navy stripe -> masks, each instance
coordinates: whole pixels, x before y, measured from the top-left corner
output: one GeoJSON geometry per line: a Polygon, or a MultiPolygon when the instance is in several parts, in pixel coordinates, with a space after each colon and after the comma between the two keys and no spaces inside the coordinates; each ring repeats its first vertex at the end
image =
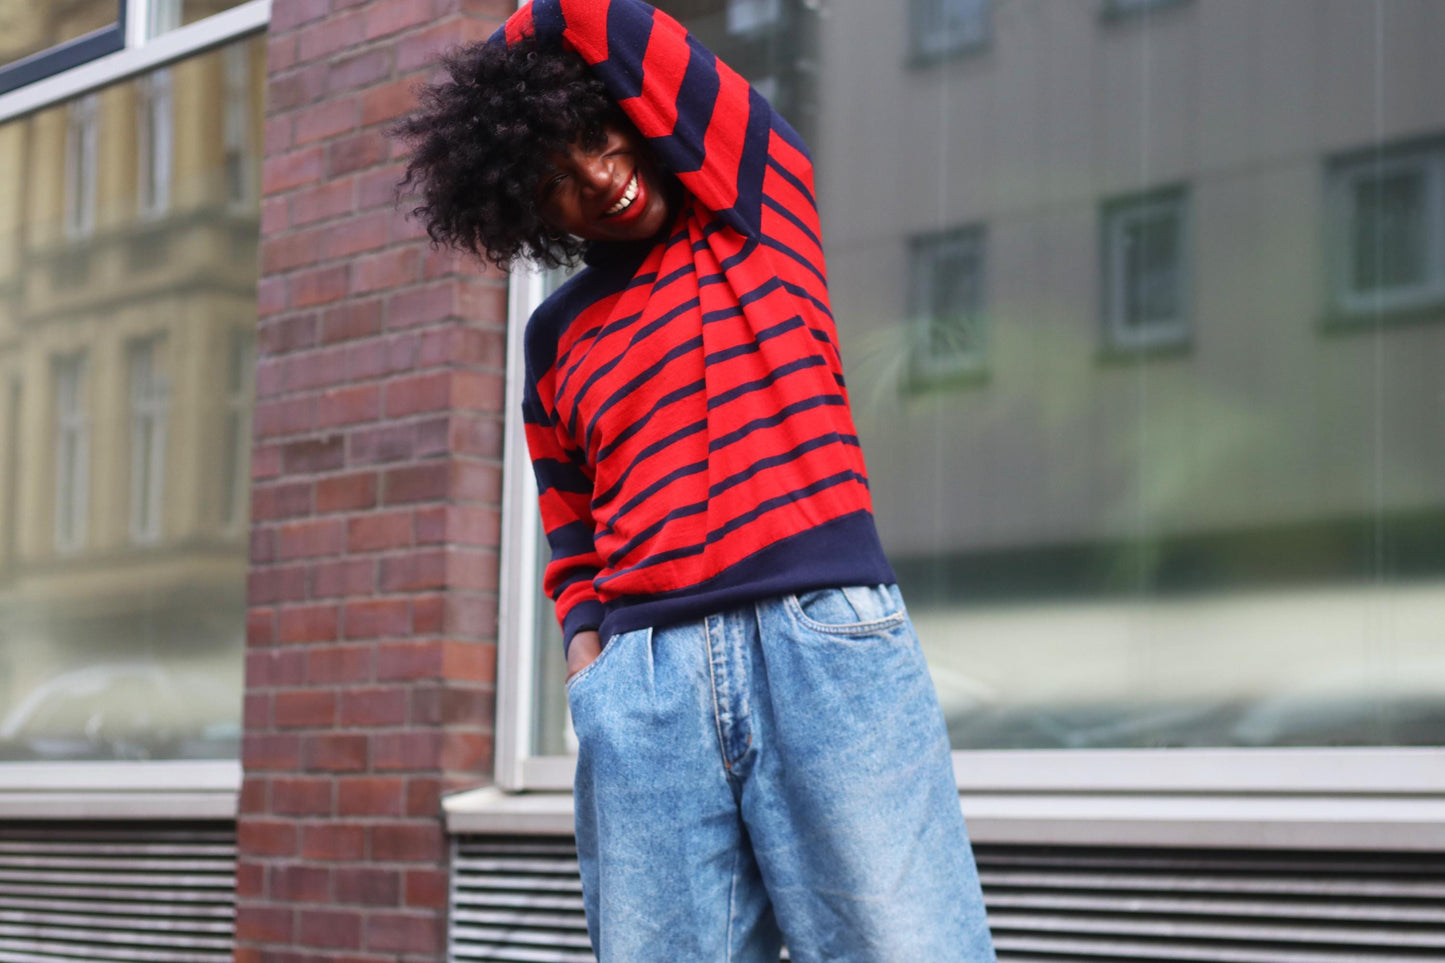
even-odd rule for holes
{"type": "Polygon", "coordinates": [[[640,505],[674,482],[684,477],[704,472],[708,466],[708,462],[703,460],[677,469],[658,479],[627,501],[613,513],[599,531],[599,536],[612,534],[618,521],[633,511],[640,505]]]}
{"type": "Polygon", "coordinates": [[[538,486],[539,495],[551,490],[580,494],[590,494],[593,487],[591,480],[575,464],[551,458],[539,458],[534,460],[533,464],[538,486]]]}
{"type": "MultiPolygon", "coordinates": [[[[588,378],[578,390],[572,401],[572,409],[567,428],[570,435],[575,439],[577,435],[577,424],[582,401],[589,389],[601,378],[621,364],[626,353],[625,349],[620,351],[611,359],[598,367],[588,378]]],[[[629,341],[627,348],[631,348],[672,321],[699,306],[699,299],[691,298],[675,307],[637,331],[629,341]]]]}
{"type": "Polygon", "coordinates": [[[833,316],[831,310],[827,304],[817,298],[801,286],[784,281],[782,287],[790,293],[808,300],[828,317],[832,320],[833,316]]]}
{"type": "Polygon", "coordinates": [[[655,362],[628,381],[610,395],[597,407],[588,423],[582,440],[584,447],[590,449],[592,445],[592,437],[599,419],[616,404],[662,372],[669,364],[678,359],[692,354],[703,346],[703,337],[699,335],[676,345],[655,362]]]}
{"type": "Polygon", "coordinates": [[[631,472],[637,465],[681,440],[705,430],[708,422],[704,419],[683,427],[660,439],[640,451],[620,477],[617,483],[599,495],[595,495],[592,503],[594,510],[608,504],[616,497],[628,480],[631,472]]]}
{"type": "Polygon", "coordinates": [[[723,271],[727,271],[747,260],[757,248],[757,241],[750,238],[737,253],[725,259],[719,264],[723,271]]]}
{"type": "Polygon", "coordinates": [[[744,395],[772,386],[780,379],[793,372],[827,364],[826,359],[818,356],[803,358],[777,368],[764,377],[750,382],[746,382],[708,399],[707,408],[711,410],[744,395]]]}
{"type": "Polygon", "coordinates": [[[703,391],[706,385],[705,379],[700,379],[690,384],[685,385],[668,393],[658,400],[648,412],[638,418],[612,441],[600,448],[596,454],[596,460],[599,465],[621,446],[643,429],[660,410],[690,395],[703,391]]]}
{"type": "Polygon", "coordinates": [[[753,234],[760,230],[764,178],[768,159],[769,137],[773,111],[769,104],[757,90],[750,87],[748,94],[748,119],[737,177],[737,194],[736,209],[753,234]]]}
{"type": "Polygon", "coordinates": [[[753,509],[735,518],[716,530],[710,532],[703,543],[671,550],[648,557],[631,566],[595,580],[599,586],[639,570],[683,558],[700,554],[710,545],[768,512],[811,496],[829,488],[852,481],[867,482],[861,475],[850,470],[835,474],[789,493],[766,500],[753,509]]]}
{"type": "Polygon", "coordinates": [[[714,498],[731,488],[754,477],[766,469],[788,463],[795,460],[808,452],[831,445],[840,444],[858,447],[859,443],[857,437],[852,435],[845,435],[835,432],[829,432],[802,443],[787,451],[761,460],[717,483],[709,489],[709,498],[714,498]]]}
{"type": "Polygon", "coordinates": [[[794,260],[813,274],[826,286],[827,282],[826,278],[822,271],[803,255],[781,242],[771,238],[765,238],[763,243],[768,246],[794,260]]]}
{"type": "Polygon", "coordinates": [[[846,401],[842,395],[818,395],[783,407],[776,414],[752,420],[735,430],[712,440],[709,445],[709,451],[714,452],[744,438],[753,431],[779,424],[794,414],[824,406],[846,406],[846,401]]]}
{"type": "MultiPolygon", "coordinates": [[[[605,564],[610,567],[653,538],[669,523],[677,519],[703,513],[707,507],[707,501],[674,509],[652,524],[635,535],[615,551],[609,554],[605,564]]],[[[693,474],[706,468],[706,462],[687,467],[694,470],[680,470],[669,475],[668,483],[685,474],[693,474]]],[[[650,487],[659,491],[663,485],[659,483],[650,487]]],[[[626,513],[619,512],[617,518],[626,513]]]]}
{"type": "Polygon", "coordinates": [[[676,119],[673,134],[649,139],[650,145],[675,173],[695,172],[701,169],[705,156],[705,141],[721,87],[714,55],[690,35],[686,38],[691,53],[676,99],[676,119]]]}
{"type": "Polygon", "coordinates": [[[712,352],[704,357],[704,364],[708,366],[737,357],[759,351],[761,343],[803,326],[802,318],[796,317],[757,332],[753,341],[712,352]]]}
{"type": "Polygon", "coordinates": [[[812,193],[802,180],[784,167],[775,159],[770,157],[767,165],[804,196],[809,205],[816,208],[816,201],[812,193]]]}
{"type": "Polygon", "coordinates": [[[547,532],[546,536],[552,551],[553,561],[584,556],[590,554],[595,554],[594,535],[594,526],[585,521],[578,520],[564,525],[547,532]]]}
{"type": "Polygon", "coordinates": [[[771,197],[764,197],[763,204],[773,210],[795,226],[813,241],[821,249],[822,243],[814,231],[792,212],[771,197]]]}

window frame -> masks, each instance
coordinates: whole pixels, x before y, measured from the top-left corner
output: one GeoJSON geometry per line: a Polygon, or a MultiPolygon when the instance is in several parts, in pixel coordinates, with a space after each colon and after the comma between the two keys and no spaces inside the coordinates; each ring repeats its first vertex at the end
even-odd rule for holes
{"type": "Polygon", "coordinates": [[[1401,315],[1445,305],[1445,142],[1395,144],[1363,154],[1346,155],[1327,161],[1326,174],[1329,310],[1331,317],[1343,324],[1369,322],[1382,315],[1401,315]],[[1422,170],[1426,177],[1426,281],[1419,285],[1363,292],[1353,289],[1353,268],[1356,252],[1358,210],[1354,202],[1354,189],[1361,180],[1378,178],[1410,167],[1422,170]]]}
{"type": "Polygon", "coordinates": [[[924,43],[925,38],[934,35],[930,25],[924,22],[923,5],[931,2],[946,4],[950,0],[907,0],[908,6],[905,18],[908,42],[908,62],[915,66],[926,66],[967,56],[987,49],[993,44],[995,0],[977,0],[982,9],[981,16],[983,21],[977,36],[950,39],[947,43],[932,48],[924,43]]]}
{"type": "Polygon", "coordinates": [[[67,104],[63,212],[62,216],[65,237],[72,241],[87,238],[93,234],[95,227],[97,199],[99,120],[98,94],[90,91],[67,104]]]}
{"type": "MultiPolygon", "coordinates": [[[[234,818],[242,770],[239,759],[195,761],[0,762],[4,785],[0,792],[0,818],[234,818]]],[[[148,0],[124,0],[123,41],[100,49],[53,49],[0,69],[0,123],[71,101],[152,70],[265,31],[271,18],[271,0],[250,0],[153,38],[146,35],[148,0]]],[[[41,404],[55,405],[53,380],[40,394],[41,404]]],[[[58,416],[52,406],[49,417],[58,416]]]]}
{"type": "Polygon", "coordinates": [[[989,329],[987,321],[988,290],[988,233],[985,223],[974,222],[940,230],[914,234],[907,237],[908,279],[906,322],[908,331],[910,387],[921,388],[967,380],[976,380],[987,372],[989,349],[989,329]],[[932,349],[932,327],[938,319],[932,310],[932,289],[938,276],[938,262],[950,254],[951,247],[960,249],[978,265],[975,286],[977,301],[970,309],[977,340],[970,351],[939,356],[932,349]]]}
{"type": "Polygon", "coordinates": [[[35,52],[27,56],[0,66],[0,94],[14,90],[125,48],[127,44],[128,25],[131,8],[148,0],[118,0],[117,18],[114,22],[84,35],[35,52]]]}
{"type": "Polygon", "coordinates": [[[174,90],[173,77],[169,66],[162,66],[139,77],[136,82],[137,160],[137,198],[138,212],[142,219],[157,219],[169,210],[174,158],[174,90]]]}
{"type": "Polygon", "coordinates": [[[1189,188],[1185,185],[1173,185],[1148,191],[1107,199],[1101,204],[1099,218],[1100,255],[1099,260],[1102,324],[1106,352],[1129,354],[1150,351],[1188,349],[1193,337],[1193,292],[1192,215],[1189,188]],[[1126,269],[1126,258],[1122,256],[1123,230],[1133,219],[1151,216],[1156,210],[1172,208],[1179,225],[1177,274],[1179,314],[1167,323],[1153,324],[1142,330],[1130,329],[1126,315],[1128,280],[1123,275],[1126,269]]]}
{"type": "Polygon", "coordinates": [[[129,493],[129,538],[133,545],[152,545],[160,540],[162,528],[169,405],[169,385],[161,363],[165,346],[165,334],[158,334],[129,341],[127,348],[127,404],[129,427],[130,488],[129,493]],[[148,437],[149,445],[142,449],[138,443],[142,437],[148,437]],[[144,374],[144,384],[138,376],[144,374]]]}
{"type": "Polygon", "coordinates": [[[85,351],[76,351],[56,356],[52,359],[51,412],[55,428],[54,472],[52,489],[54,501],[52,541],[55,552],[60,555],[72,555],[84,550],[88,538],[89,484],[89,468],[91,425],[86,396],[89,359],[85,351]],[[64,402],[67,393],[61,387],[69,376],[74,378],[73,409],[64,402]],[[74,438],[74,458],[67,471],[65,457],[67,438],[74,438]]]}

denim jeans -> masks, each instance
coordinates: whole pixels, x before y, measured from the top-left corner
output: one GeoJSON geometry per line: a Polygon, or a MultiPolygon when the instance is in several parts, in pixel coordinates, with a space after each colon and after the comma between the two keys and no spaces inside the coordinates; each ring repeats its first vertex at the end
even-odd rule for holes
{"type": "Polygon", "coordinates": [[[991,963],[994,958],[977,875],[959,806],[946,731],[933,684],[896,585],[829,589],[770,599],[687,623],[612,637],[598,658],[569,681],[568,696],[580,747],[575,782],[577,842],[590,939],[600,963],[776,963],[783,941],[796,963],[991,963]]]}

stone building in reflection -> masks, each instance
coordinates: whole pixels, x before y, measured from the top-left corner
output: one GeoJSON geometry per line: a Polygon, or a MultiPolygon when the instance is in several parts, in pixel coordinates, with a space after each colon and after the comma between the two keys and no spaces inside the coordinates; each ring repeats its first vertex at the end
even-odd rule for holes
{"type": "Polygon", "coordinates": [[[245,583],[257,237],[257,189],[264,46],[255,40],[234,44],[0,126],[0,167],[25,178],[0,195],[0,707],[0,758],[154,758],[232,755],[237,732],[245,583]]]}

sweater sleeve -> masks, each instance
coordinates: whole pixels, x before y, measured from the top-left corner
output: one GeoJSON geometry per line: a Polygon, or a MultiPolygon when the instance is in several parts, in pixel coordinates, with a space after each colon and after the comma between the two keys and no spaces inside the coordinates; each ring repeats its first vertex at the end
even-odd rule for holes
{"type": "Polygon", "coordinates": [[[770,161],[797,182],[812,184],[812,169],[802,140],[771,106],[742,76],[719,60],[671,16],[639,0],[535,0],[518,10],[498,33],[509,42],[534,34],[542,45],[558,42],[581,55],[605,84],[634,125],[647,139],[661,161],[697,200],[743,234],[756,238],[761,230],[764,179],[770,161]]]}
{"type": "Polygon", "coordinates": [[[525,435],[538,487],[540,513],[552,556],[543,573],[543,591],[554,601],[556,614],[563,630],[564,652],[577,632],[599,628],[605,611],[592,584],[603,564],[593,542],[595,525],[590,506],[593,492],[593,477],[582,468],[581,454],[566,442],[557,423],[542,402],[530,373],[524,388],[523,415],[525,435]]]}

